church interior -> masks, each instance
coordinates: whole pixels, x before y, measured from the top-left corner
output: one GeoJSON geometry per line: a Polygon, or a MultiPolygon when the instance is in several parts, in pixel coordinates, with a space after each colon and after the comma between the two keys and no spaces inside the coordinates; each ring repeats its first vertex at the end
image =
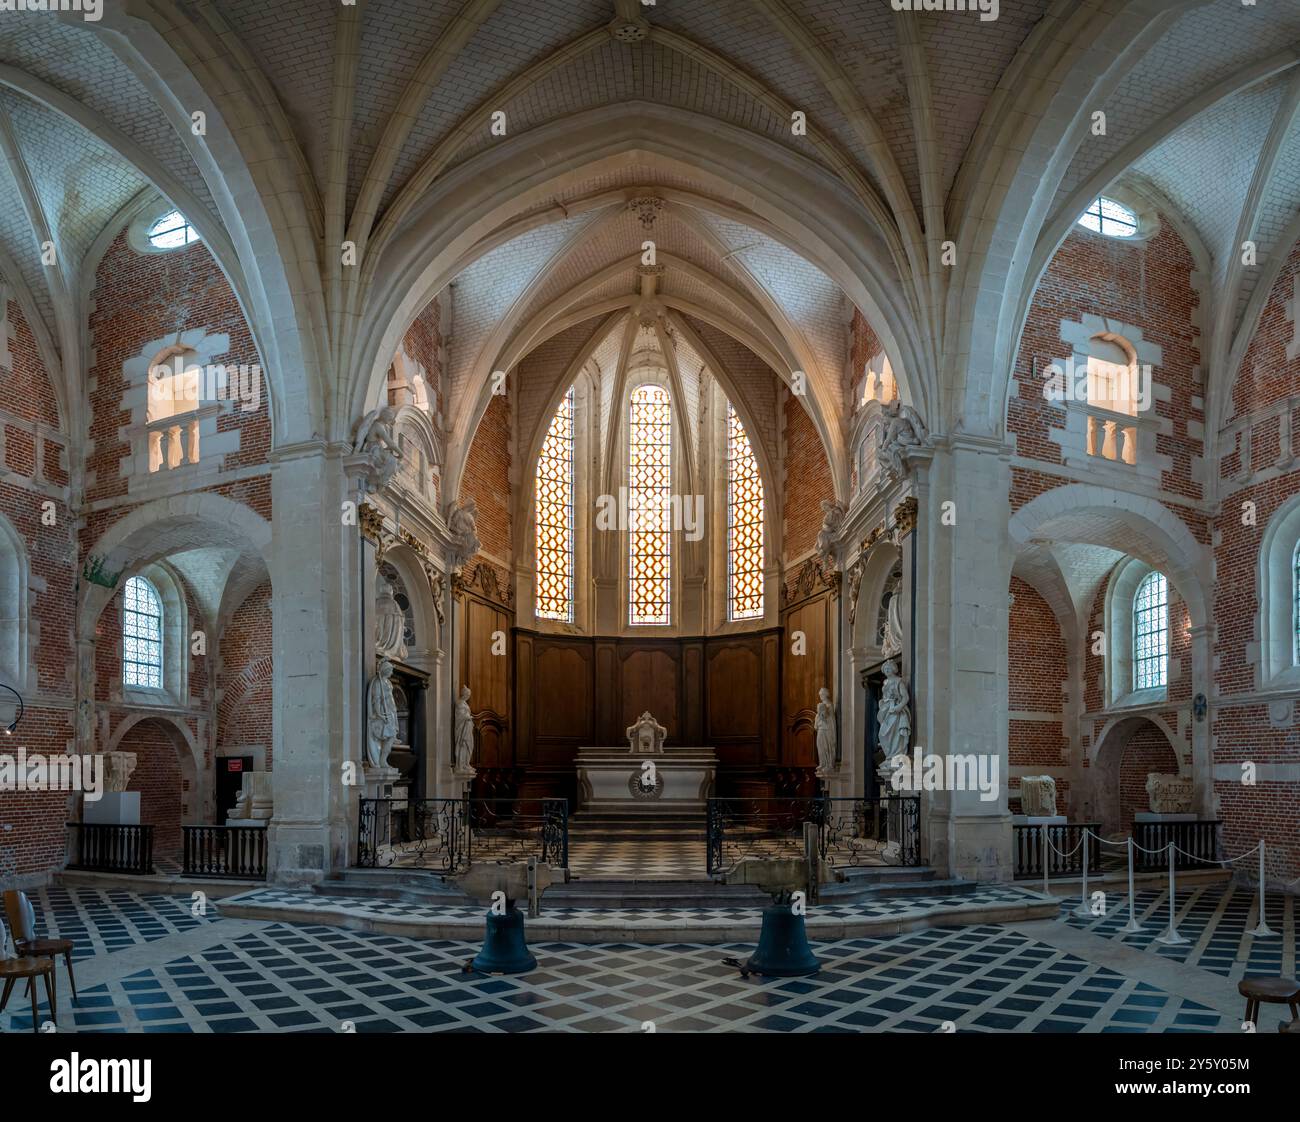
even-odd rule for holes
{"type": "Polygon", "coordinates": [[[0,958],[2,1032],[655,1032],[1300,1033],[1296,927],[1300,842],[1300,0],[916,0],[34,0],[0,5],[0,958]]]}

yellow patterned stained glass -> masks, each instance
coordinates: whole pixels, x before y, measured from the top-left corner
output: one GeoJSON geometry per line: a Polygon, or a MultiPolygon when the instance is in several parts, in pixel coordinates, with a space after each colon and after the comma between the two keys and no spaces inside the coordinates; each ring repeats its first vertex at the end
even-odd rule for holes
{"type": "Polygon", "coordinates": [[[630,405],[628,482],[629,618],[632,625],[666,625],[671,623],[671,462],[672,426],[670,397],[664,388],[645,383],[633,389],[630,405]]]}
{"type": "Polygon", "coordinates": [[[539,618],[572,623],[574,614],[574,392],[571,386],[556,411],[541,450],[536,471],[535,508],[537,555],[536,614],[539,618]]]}
{"type": "Polygon", "coordinates": [[[764,511],[763,489],[758,463],[746,431],[733,405],[728,401],[727,419],[728,604],[729,618],[735,620],[762,618],[764,611],[763,587],[764,553],[763,529],[764,511]]]}

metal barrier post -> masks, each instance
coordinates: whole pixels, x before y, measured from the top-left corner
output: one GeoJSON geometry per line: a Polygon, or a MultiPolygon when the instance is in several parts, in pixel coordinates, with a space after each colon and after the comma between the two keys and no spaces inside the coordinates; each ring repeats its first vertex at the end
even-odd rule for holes
{"type": "Polygon", "coordinates": [[[1265,841],[1261,839],[1259,847],[1259,914],[1257,926],[1249,933],[1255,937],[1275,937],[1276,933],[1269,928],[1266,922],[1265,867],[1265,841]]]}
{"type": "Polygon", "coordinates": [[[1184,944],[1189,941],[1177,932],[1175,924],[1175,844],[1171,841],[1167,844],[1169,889],[1168,894],[1169,899],[1168,910],[1168,928],[1166,932],[1156,937],[1155,941],[1168,945],[1184,944]]]}
{"type": "Polygon", "coordinates": [[[1121,930],[1126,933],[1134,933],[1143,930],[1136,920],[1135,907],[1134,866],[1135,861],[1134,854],[1134,841],[1130,833],[1127,842],[1128,866],[1128,906],[1129,916],[1128,923],[1121,930]]]}
{"type": "Polygon", "coordinates": [[[1074,912],[1076,916],[1087,917],[1091,915],[1088,905],[1088,875],[1089,853],[1088,843],[1090,830],[1086,825],[1083,831],[1082,843],[1082,859],[1083,863],[1081,897],[1079,905],[1074,912]]]}

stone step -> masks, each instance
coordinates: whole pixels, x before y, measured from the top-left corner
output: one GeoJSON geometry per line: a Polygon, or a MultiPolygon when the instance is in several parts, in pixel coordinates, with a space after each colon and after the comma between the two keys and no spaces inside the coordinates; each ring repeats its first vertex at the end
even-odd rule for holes
{"type": "Polygon", "coordinates": [[[835,872],[849,882],[866,881],[907,883],[905,882],[935,880],[936,871],[927,866],[862,865],[858,866],[835,865],[835,872]]]}
{"type": "Polygon", "coordinates": [[[738,885],[730,886],[706,880],[579,880],[549,888],[543,899],[543,908],[617,908],[644,909],[732,907],[741,908],[765,906],[769,901],[765,895],[747,886],[738,885]]]}
{"type": "Polygon", "coordinates": [[[978,882],[957,878],[943,879],[915,879],[910,881],[888,882],[877,882],[860,880],[822,885],[821,898],[823,902],[865,901],[869,899],[935,895],[961,896],[976,893],[980,887],[978,882]]]}

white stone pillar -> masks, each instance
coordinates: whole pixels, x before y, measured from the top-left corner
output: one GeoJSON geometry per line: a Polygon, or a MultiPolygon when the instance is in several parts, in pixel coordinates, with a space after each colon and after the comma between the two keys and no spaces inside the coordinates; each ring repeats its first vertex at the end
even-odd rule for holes
{"type": "Polygon", "coordinates": [[[281,884],[315,883],[350,864],[362,771],[363,682],[360,677],[360,534],[354,517],[345,521],[345,501],[351,500],[339,451],[316,443],[278,452],[272,470],[274,544],[271,560],[274,669],[273,743],[274,817],[269,828],[269,878],[281,884]],[[345,761],[351,762],[355,785],[346,785],[345,761]]]}
{"type": "MultiPolygon", "coordinates": [[[[936,451],[921,500],[917,530],[917,653],[915,682],[910,683],[915,700],[914,744],[937,756],[982,756],[997,781],[997,797],[986,801],[978,790],[935,790],[922,796],[922,815],[925,851],[930,864],[947,875],[979,880],[1009,880],[1013,876],[1011,823],[1007,800],[1008,748],[1008,591],[1012,558],[1008,533],[1010,471],[1003,447],[992,443],[955,439],[936,451]]],[[[911,557],[903,558],[906,575],[911,557]]]]}

